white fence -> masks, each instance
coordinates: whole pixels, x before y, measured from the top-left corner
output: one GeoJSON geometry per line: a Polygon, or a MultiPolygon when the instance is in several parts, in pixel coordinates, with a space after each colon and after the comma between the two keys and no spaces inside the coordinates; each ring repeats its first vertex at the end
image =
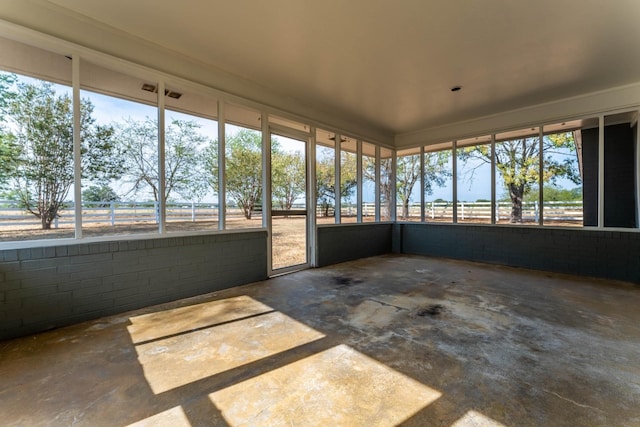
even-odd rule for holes
{"type": "MultiPolygon", "coordinates": [[[[158,202],[83,202],[82,218],[83,224],[98,224],[114,226],[119,223],[156,223],[158,219],[158,202]]],[[[218,220],[218,205],[213,203],[181,202],[166,204],[166,222],[218,220]]],[[[582,200],[569,202],[545,202],[543,211],[545,221],[583,222],[582,200]]],[[[0,200],[0,227],[26,227],[39,225],[40,221],[34,216],[25,212],[16,201],[0,200]]],[[[491,217],[491,202],[458,202],[458,221],[479,220],[489,222],[491,217]]],[[[430,220],[450,221],[453,217],[453,202],[426,202],[425,207],[425,219],[430,220]]],[[[73,203],[69,202],[52,225],[53,228],[74,223],[74,210],[73,203]]],[[[529,222],[537,222],[541,213],[537,202],[523,203],[523,220],[529,222]]],[[[509,220],[511,212],[511,202],[497,202],[496,207],[496,221],[509,220]]],[[[343,205],[341,211],[342,216],[355,216],[357,211],[355,205],[343,205]]],[[[363,216],[375,216],[375,203],[363,203],[363,216]]],[[[410,204],[409,209],[409,218],[420,218],[420,204],[410,204]]],[[[242,210],[236,207],[227,207],[227,217],[242,217],[242,210]]],[[[397,205],[397,218],[402,219],[402,205],[397,205]]],[[[322,216],[324,213],[322,208],[318,206],[317,216],[322,216]]],[[[333,205],[328,212],[333,215],[333,205]]]]}

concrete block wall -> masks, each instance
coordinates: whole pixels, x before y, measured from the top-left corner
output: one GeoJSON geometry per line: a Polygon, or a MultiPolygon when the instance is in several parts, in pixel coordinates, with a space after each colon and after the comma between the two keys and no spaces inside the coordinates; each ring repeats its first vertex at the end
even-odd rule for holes
{"type": "Polygon", "coordinates": [[[368,224],[323,225],[317,227],[317,266],[324,266],[372,256],[385,254],[392,251],[392,230],[394,225],[390,223],[378,223],[368,224]]]}
{"type": "Polygon", "coordinates": [[[640,233],[632,231],[571,229],[498,226],[430,224],[398,224],[402,227],[400,244],[402,253],[454,258],[571,274],[606,278],[640,283],[640,233]]]}
{"type": "Polygon", "coordinates": [[[251,231],[183,237],[163,237],[96,243],[78,243],[55,246],[0,250],[0,340],[24,335],[134,309],[266,279],[267,271],[267,231],[251,231]]]}

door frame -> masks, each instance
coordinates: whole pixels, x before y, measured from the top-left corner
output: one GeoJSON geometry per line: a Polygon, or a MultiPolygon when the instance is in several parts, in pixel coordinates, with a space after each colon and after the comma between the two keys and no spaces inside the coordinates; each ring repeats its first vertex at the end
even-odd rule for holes
{"type": "Polygon", "coordinates": [[[267,245],[267,258],[268,276],[272,277],[309,268],[315,264],[315,214],[315,186],[311,183],[315,182],[314,172],[315,164],[312,160],[313,146],[313,132],[308,133],[269,122],[268,127],[266,149],[265,185],[263,185],[263,213],[268,234],[267,245]],[[305,200],[307,213],[305,230],[306,234],[306,259],[305,263],[273,269],[272,210],[272,184],[271,180],[272,172],[272,139],[275,135],[300,141],[305,144],[306,187],[305,200]]]}

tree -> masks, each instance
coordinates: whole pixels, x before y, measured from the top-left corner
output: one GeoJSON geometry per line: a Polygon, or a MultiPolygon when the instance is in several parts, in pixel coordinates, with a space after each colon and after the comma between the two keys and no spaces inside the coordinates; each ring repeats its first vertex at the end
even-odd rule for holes
{"type": "Polygon", "coordinates": [[[306,164],[304,155],[299,152],[290,153],[282,151],[272,146],[272,187],[273,199],[277,202],[281,209],[290,210],[296,200],[306,192],[306,164]]]}
{"type": "MultiPolygon", "coordinates": [[[[317,203],[322,209],[322,216],[329,217],[331,206],[335,206],[335,199],[336,195],[335,188],[335,166],[333,157],[325,156],[317,160],[316,165],[316,189],[317,203]]],[[[340,198],[343,199],[351,196],[357,183],[355,163],[349,160],[347,152],[343,151],[341,164],[345,166],[341,168],[340,198]]]]}
{"type": "MultiPolygon", "coordinates": [[[[409,216],[409,207],[413,191],[420,178],[420,154],[397,157],[396,180],[397,197],[402,204],[402,218],[406,220],[409,216]]],[[[445,179],[452,175],[447,169],[450,151],[438,151],[440,152],[425,153],[424,158],[424,171],[423,175],[425,195],[432,195],[434,186],[443,186],[445,179]]]]}
{"type": "MultiPolygon", "coordinates": [[[[117,194],[109,185],[103,184],[104,185],[97,186],[93,185],[82,191],[82,200],[85,202],[108,202],[115,201],[119,198],[117,194]]],[[[93,204],[93,206],[105,207],[110,205],[108,203],[102,203],[98,204],[93,204]]]]}
{"type": "Polygon", "coordinates": [[[12,74],[0,73],[0,186],[6,183],[9,178],[14,175],[18,164],[18,160],[21,155],[21,148],[15,141],[15,136],[7,130],[4,121],[10,104],[15,97],[15,92],[11,90],[11,86],[16,82],[16,76],[12,74]]]}
{"type": "MultiPolygon", "coordinates": [[[[200,168],[200,150],[210,140],[198,132],[200,125],[194,121],[173,119],[165,128],[165,187],[164,196],[167,201],[173,193],[188,199],[199,197],[203,189],[200,168]]],[[[117,126],[117,137],[123,147],[125,160],[123,178],[131,186],[129,193],[137,194],[145,190],[150,192],[156,202],[160,200],[158,157],[158,128],[156,120],[148,117],[144,121],[129,119],[117,126]]]]}
{"type": "MultiPolygon", "coordinates": [[[[8,99],[6,113],[14,125],[11,131],[16,144],[20,147],[19,156],[11,176],[18,197],[25,210],[39,218],[43,229],[51,229],[51,223],[59,214],[74,182],[73,141],[73,112],[71,98],[65,94],[58,94],[51,83],[42,82],[35,84],[18,82],[16,92],[8,99]]],[[[119,156],[113,138],[113,127],[97,125],[92,115],[93,107],[90,101],[82,99],[80,105],[81,169],[82,177],[91,180],[106,180],[116,176],[120,168],[119,156]]]]}
{"type": "MultiPolygon", "coordinates": [[[[241,208],[246,219],[250,219],[257,204],[261,203],[262,193],[262,137],[260,133],[247,129],[242,129],[234,135],[226,137],[225,180],[227,198],[231,199],[241,208]]],[[[205,150],[202,157],[205,173],[205,181],[215,192],[219,194],[218,181],[218,141],[211,141],[209,145],[205,150]]]]}
{"type": "MultiPolygon", "coordinates": [[[[558,177],[567,177],[577,184],[580,182],[575,159],[560,159],[553,155],[558,153],[553,150],[560,148],[568,148],[575,152],[576,149],[572,132],[544,136],[543,141],[544,165],[542,178],[539,174],[540,146],[538,137],[524,138],[495,143],[495,160],[496,168],[502,178],[502,183],[508,194],[512,204],[510,223],[522,223],[522,203],[524,198],[539,181],[555,183],[558,177]]],[[[490,146],[485,144],[463,148],[459,152],[460,159],[466,163],[473,159],[477,160],[481,163],[491,163],[491,153],[490,146]]]]}

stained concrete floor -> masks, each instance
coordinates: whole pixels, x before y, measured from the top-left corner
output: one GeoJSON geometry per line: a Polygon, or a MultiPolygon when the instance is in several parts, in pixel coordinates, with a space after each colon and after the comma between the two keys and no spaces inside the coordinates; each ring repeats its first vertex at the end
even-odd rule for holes
{"type": "Polygon", "coordinates": [[[389,255],[286,275],[260,283],[105,318],[33,336],[0,343],[0,423],[4,426],[128,426],[250,426],[374,425],[447,426],[640,426],[640,286],[441,259],[389,255]]]}

